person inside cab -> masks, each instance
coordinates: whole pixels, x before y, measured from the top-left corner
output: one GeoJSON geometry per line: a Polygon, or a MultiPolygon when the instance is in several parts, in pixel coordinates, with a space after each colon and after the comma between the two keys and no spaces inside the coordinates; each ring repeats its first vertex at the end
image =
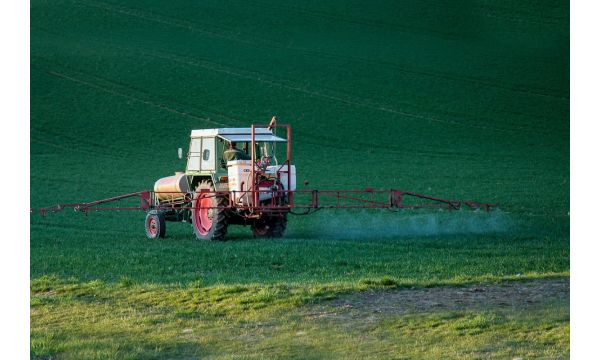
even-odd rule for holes
{"type": "Polygon", "coordinates": [[[241,150],[237,149],[236,145],[238,145],[234,142],[230,142],[229,147],[228,149],[224,151],[223,156],[223,161],[226,165],[228,161],[239,160],[251,160],[251,158],[248,154],[241,150]]]}

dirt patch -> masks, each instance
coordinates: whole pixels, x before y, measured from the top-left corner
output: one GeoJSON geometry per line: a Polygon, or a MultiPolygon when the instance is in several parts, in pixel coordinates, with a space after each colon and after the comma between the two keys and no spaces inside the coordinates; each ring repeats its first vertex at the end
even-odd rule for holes
{"type": "Polygon", "coordinates": [[[325,305],[319,316],[325,316],[343,313],[361,317],[367,315],[387,315],[430,312],[447,310],[456,311],[478,309],[492,309],[505,308],[509,310],[521,310],[553,302],[569,302],[570,283],[569,278],[557,278],[472,285],[463,287],[439,286],[441,287],[368,291],[341,296],[325,305]]]}

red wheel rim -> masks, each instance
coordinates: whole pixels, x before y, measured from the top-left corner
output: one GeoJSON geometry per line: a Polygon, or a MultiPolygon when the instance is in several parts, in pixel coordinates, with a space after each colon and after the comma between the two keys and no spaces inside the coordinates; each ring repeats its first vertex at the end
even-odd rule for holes
{"type": "Polygon", "coordinates": [[[156,237],[158,233],[158,224],[155,217],[152,216],[147,219],[147,230],[151,237],[156,237]]]}
{"type": "Polygon", "coordinates": [[[204,194],[200,194],[200,195],[196,201],[194,215],[196,228],[199,233],[204,236],[208,234],[213,224],[213,220],[211,215],[212,211],[213,201],[212,197],[209,197],[204,194]]]}

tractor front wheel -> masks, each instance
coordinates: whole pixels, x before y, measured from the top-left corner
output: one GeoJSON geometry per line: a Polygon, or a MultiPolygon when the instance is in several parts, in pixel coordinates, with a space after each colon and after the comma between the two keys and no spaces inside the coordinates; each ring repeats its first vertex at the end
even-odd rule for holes
{"type": "Polygon", "coordinates": [[[224,240],[227,232],[228,221],[227,216],[227,207],[229,203],[227,196],[215,196],[213,183],[205,179],[197,186],[192,203],[192,226],[197,239],[202,240],[224,240]]]}
{"type": "Polygon", "coordinates": [[[149,239],[164,238],[166,233],[166,225],[164,213],[156,210],[148,211],[145,221],[145,231],[146,235],[149,239]]]}

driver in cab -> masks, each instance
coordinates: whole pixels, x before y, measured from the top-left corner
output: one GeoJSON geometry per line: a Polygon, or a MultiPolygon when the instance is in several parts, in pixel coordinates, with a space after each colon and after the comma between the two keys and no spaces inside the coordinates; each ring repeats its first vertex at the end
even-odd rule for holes
{"type": "Polygon", "coordinates": [[[236,148],[236,143],[234,142],[230,142],[229,147],[229,149],[225,150],[223,154],[223,161],[226,165],[228,161],[239,160],[251,160],[251,158],[248,154],[243,151],[236,148]]]}

